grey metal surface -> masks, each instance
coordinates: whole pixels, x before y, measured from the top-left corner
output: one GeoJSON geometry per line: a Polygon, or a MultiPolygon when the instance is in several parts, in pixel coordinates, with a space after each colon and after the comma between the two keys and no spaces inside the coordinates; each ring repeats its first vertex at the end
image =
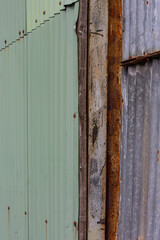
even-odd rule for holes
{"type": "Polygon", "coordinates": [[[123,60],[127,60],[130,56],[143,55],[145,51],[145,54],[149,53],[155,50],[160,50],[160,1],[158,0],[143,0],[139,1],[125,0],[123,2],[123,31],[124,29],[123,38],[123,60]]]}
{"type": "Polygon", "coordinates": [[[159,156],[160,150],[160,72],[160,60],[155,59],[152,63],[147,63],[144,65],[139,65],[130,67],[123,70],[122,85],[122,115],[121,138],[121,157],[120,200],[119,223],[118,240],[158,240],[160,236],[160,166],[159,156]]]}

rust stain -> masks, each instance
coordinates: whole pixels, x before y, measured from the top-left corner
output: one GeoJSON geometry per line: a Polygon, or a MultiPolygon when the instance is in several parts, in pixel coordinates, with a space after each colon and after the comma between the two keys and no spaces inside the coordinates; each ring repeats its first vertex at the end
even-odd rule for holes
{"type": "Polygon", "coordinates": [[[145,53],[144,51],[144,55],[139,55],[135,57],[130,56],[129,59],[126,60],[121,62],[121,66],[125,66],[124,67],[137,64],[143,64],[147,62],[149,62],[153,59],[156,58],[160,58],[160,51],[155,51],[151,53],[145,55],[145,53]]]}
{"type": "Polygon", "coordinates": [[[10,227],[10,207],[8,205],[8,224],[10,227]]]}
{"type": "Polygon", "coordinates": [[[76,221],[72,224],[74,224],[75,230],[75,240],[77,240],[78,232],[77,222],[76,221]]]}
{"type": "Polygon", "coordinates": [[[45,219],[46,227],[46,240],[47,240],[48,236],[47,231],[47,225],[48,221],[46,220],[45,219]]]}
{"type": "Polygon", "coordinates": [[[121,0],[115,1],[109,0],[109,34],[108,38],[109,40],[108,47],[109,45],[108,54],[108,115],[107,138],[107,194],[106,233],[106,239],[111,240],[116,240],[117,238],[118,223],[119,203],[119,186],[120,182],[119,178],[120,172],[120,144],[121,112],[121,103],[123,103],[123,98],[121,101],[121,70],[120,63],[122,60],[122,24],[121,20],[122,12],[122,4],[121,0]]]}
{"type": "Polygon", "coordinates": [[[10,225],[10,207],[8,205],[8,240],[12,239],[11,238],[10,225]]]}
{"type": "Polygon", "coordinates": [[[157,153],[158,155],[157,162],[159,162],[159,156],[160,152],[159,149],[157,153]]]}
{"type": "Polygon", "coordinates": [[[43,15],[47,14],[45,13],[47,12],[43,11],[43,15]]]}
{"type": "Polygon", "coordinates": [[[139,240],[144,240],[143,236],[139,236],[138,239],[139,240]]]}

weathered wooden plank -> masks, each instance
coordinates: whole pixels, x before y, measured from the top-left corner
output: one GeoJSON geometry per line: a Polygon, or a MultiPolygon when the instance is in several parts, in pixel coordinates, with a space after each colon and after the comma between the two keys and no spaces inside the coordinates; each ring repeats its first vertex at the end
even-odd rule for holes
{"type": "Polygon", "coordinates": [[[79,240],[86,240],[87,238],[87,197],[88,181],[87,177],[88,173],[88,136],[88,118],[87,101],[88,103],[87,96],[88,83],[87,80],[88,79],[87,72],[87,68],[88,50],[87,46],[88,36],[87,38],[88,30],[88,0],[80,0],[79,15],[77,24],[78,46],[78,59],[79,63],[78,67],[79,77],[79,227],[79,240]]]}
{"type": "Polygon", "coordinates": [[[89,162],[88,170],[89,176],[88,175],[89,180],[88,203],[88,240],[105,240],[105,226],[106,204],[106,161],[107,157],[106,153],[107,125],[107,61],[108,39],[108,1],[104,0],[90,0],[89,9],[89,44],[88,85],[89,85],[88,92],[89,104],[88,108],[89,116],[89,140],[88,144],[89,162]]]}

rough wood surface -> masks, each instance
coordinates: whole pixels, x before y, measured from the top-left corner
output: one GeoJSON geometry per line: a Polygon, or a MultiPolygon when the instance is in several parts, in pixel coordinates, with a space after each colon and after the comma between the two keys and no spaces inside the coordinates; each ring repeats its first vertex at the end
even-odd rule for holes
{"type": "Polygon", "coordinates": [[[87,82],[88,76],[87,77],[88,52],[87,47],[88,21],[87,23],[88,17],[88,0],[80,0],[79,15],[77,24],[78,46],[78,58],[79,63],[78,67],[79,77],[79,227],[78,225],[79,231],[79,240],[86,240],[87,238],[87,197],[88,181],[87,177],[88,173],[88,134],[87,125],[88,118],[87,105],[87,88],[88,84],[87,82]]]}
{"type": "Polygon", "coordinates": [[[88,149],[89,158],[88,175],[88,221],[88,240],[104,240],[105,238],[106,193],[106,150],[107,128],[107,58],[108,36],[108,2],[105,0],[89,0],[89,43],[88,84],[89,85],[88,92],[89,96],[88,97],[89,128],[88,131],[89,136],[88,149]]]}

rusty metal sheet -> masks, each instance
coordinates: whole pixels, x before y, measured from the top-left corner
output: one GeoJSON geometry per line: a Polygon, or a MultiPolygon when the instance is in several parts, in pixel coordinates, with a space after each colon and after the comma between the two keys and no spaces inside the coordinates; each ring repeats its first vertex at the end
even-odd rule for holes
{"type": "Polygon", "coordinates": [[[105,240],[105,227],[106,205],[106,162],[107,154],[106,150],[107,128],[107,67],[108,35],[108,2],[103,0],[89,0],[89,52],[88,59],[89,63],[88,72],[88,102],[89,125],[88,134],[89,134],[88,151],[89,157],[88,176],[88,240],[105,240]]]}

